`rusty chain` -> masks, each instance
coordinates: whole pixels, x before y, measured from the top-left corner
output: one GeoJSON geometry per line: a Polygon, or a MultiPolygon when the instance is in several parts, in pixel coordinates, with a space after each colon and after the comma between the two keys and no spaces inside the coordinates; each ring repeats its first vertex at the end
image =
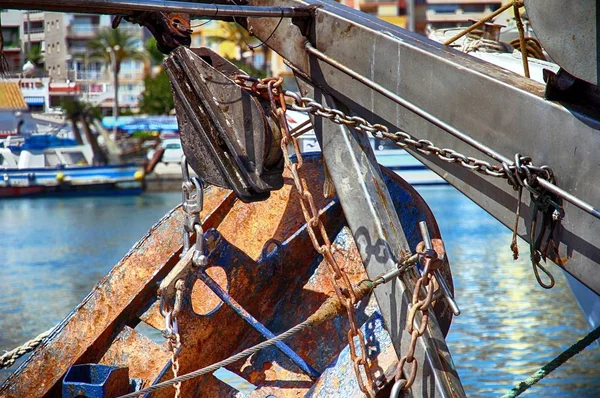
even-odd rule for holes
{"type": "MultiPolygon", "coordinates": [[[[361,391],[368,395],[372,394],[373,380],[368,368],[366,347],[362,333],[356,324],[354,314],[355,296],[347,276],[335,262],[331,253],[330,243],[305,181],[299,176],[298,171],[302,165],[302,158],[297,139],[300,134],[291,135],[285,117],[287,106],[286,99],[291,99],[291,109],[328,119],[337,124],[349,126],[360,132],[366,132],[379,139],[388,139],[401,148],[410,148],[428,156],[433,155],[446,162],[457,164],[472,171],[497,178],[504,178],[517,192],[525,188],[535,195],[539,195],[543,192],[537,185],[537,178],[554,181],[553,171],[548,166],[536,167],[531,162],[531,158],[515,154],[515,165],[503,163],[499,166],[477,158],[467,156],[449,148],[439,148],[431,141],[424,139],[418,139],[403,131],[390,132],[387,126],[380,124],[373,124],[358,116],[350,116],[339,110],[325,106],[311,98],[302,96],[298,93],[285,91],[281,88],[282,78],[257,79],[249,76],[240,75],[235,77],[235,82],[246,90],[271,103],[271,108],[279,122],[282,132],[281,147],[285,157],[286,167],[290,172],[300,196],[300,201],[310,237],[316,250],[324,256],[334,276],[334,286],[337,296],[347,309],[350,326],[348,337],[354,368],[361,391]],[[296,163],[290,162],[288,146],[291,142],[298,158],[296,163]],[[363,365],[371,389],[366,390],[360,370],[363,365]],[[354,341],[355,336],[359,336],[361,355],[357,356],[354,341]],[[315,230],[319,230],[323,244],[318,241],[315,230]]],[[[434,290],[432,281],[435,260],[430,253],[424,256],[424,271],[416,283],[413,291],[412,304],[407,320],[407,329],[411,336],[411,341],[407,354],[402,357],[397,370],[396,379],[400,389],[405,390],[411,387],[416,377],[418,366],[414,353],[418,339],[425,331],[429,316],[429,306],[433,298],[434,290]],[[421,322],[419,327],[414,326],[416,314],[421,312],[421,322]],[[405,378],[404,366],[410,364],[410,371],[405,378]]]]}
{"type": "Polygon", "coordinates": [[[403,384],[400,390],[406,390],[410,389],[416,379],[418,368],[418,363],[414,355],[419,337],[424,334],[428,324],[429,316],[429,308],[434,298],[434,293],[436,290],[436,284],[433,273],[443,262],[439,259],[435,250],[424,250],[419,251],[417,247],[423,267],[421,276],[417,280],[414,286],[412,295],[411,306],[407,316],[406,326],[408,334],[411,334],[411,341],[408,349],[405,355],[401,358],[396,370],[395,381],[403,384]],[[415,328],[417,313],[421,314],[420,324],[415,328]],[[406,364],[410,365],[410,372],[407,374],[404,369],[406,364]],[[420,297],[424,292],[424,297],[420,297]]]}
{"type": "MultiPolygon", "coordinates": [[[[183,347],[178,328],[177,317],[181,309],[185,287],[185,283],[183,279],[179,279],[176,283],[176,292],[175,301],[172,312],[168,313],[165,318],[166,326],[166,336],[168,340],[168,345],[171,352],[171,359],[173,378],[178,377],[179,367],[179,354],[183,347]]],[[[175,392],[175,398],[179,398],[181,395],[181,381],[173,385],[175,392]]]]}
{"type": "Polygon", "coordinates": [[[331,271],[333,284],[336,295],[345,308],[348,316],[350,327],[348,334],[350,353],[359,388],[366,396],[374,397],[374,390],[372,377],[369,367],[367,350],[364,336],[355,319],[355,306],[358,300],[356,294],[347,274],[337,263],[333,256],[330,239],[320,218],[322,214],[315,204],[305,179],[300,173],[303,164],[303,160],[296,136],[291,136],[285,115],[287,106],[285,94],[281,87],[283,78],[268,78],[260,80],[248,79],[244,76],[238,76],[235,81],[243,87],[264,99],[268,99],[273,113],[279,124],[282,131],[281,148],[284,155],[285,166],[292,176],[295,186],[300,198],[300,203],[310,238],[316,251],[323,256],[331,271]],[[292,163],[288,147],[291,143],[295,149],[296,161],[292,163]],[[354,338],[358,338],[359,348],[358,353],[354,338]],[[366,384],[361,369],[362,368],[366,377],[366,384]]]}

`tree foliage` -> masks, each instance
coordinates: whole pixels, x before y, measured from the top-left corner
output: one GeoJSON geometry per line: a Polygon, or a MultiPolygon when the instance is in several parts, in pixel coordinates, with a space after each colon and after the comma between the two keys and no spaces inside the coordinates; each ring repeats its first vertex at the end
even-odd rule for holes
{"type": "Polygon", "coordinates": [[[111,53],[107,48],[114,48],[118,46],[118,50],[114,51],[115,56],[116,72],[119,73],[123,61],[128,60],[135,60],[142,61],[146,59],[146,53],[139,50],[137,43],[138,39],[126,31],[119,29],[104,28],[98,31],[95,37],[88,41],[87,47],[89,51],[89,58],[102,61],[107,65],[112,66],[111,53]]]}
{"type": "Polygon", "coordinates": [[[32,62],[35,66],[39,67],[40,66],[44,63],[44,57],[40,45],[31,45],[25,57],[27,61],[28,61],[32,62]]]}
{"type": "Polygon", "coordinates": [[[174,102],[171,90],[170,81],[166,72],[163,70],[154,77],[148,76],[144,79],[145,86],[145,90],[140,97],[139,106],[142,113],[153,115],[169,114],[174,108],[174,102]]]}
{"type": "Polygon", "coordinates": [[[158,48],[156,38],[152,37],[145,42],[145,48],[149,56],[150,61],[152,66],[159,66],[163,63],[165,56],[158,48]]]}

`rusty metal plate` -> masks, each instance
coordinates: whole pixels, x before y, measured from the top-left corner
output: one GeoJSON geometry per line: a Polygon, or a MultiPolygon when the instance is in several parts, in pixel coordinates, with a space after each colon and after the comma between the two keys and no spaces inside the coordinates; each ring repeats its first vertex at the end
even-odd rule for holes
{"type": "Polygon", "coordinates": [[[147,380],[163,369],[165,364],[170,360],[171,354],[167,349],[165,345],[160,345],[139,333],[130,327],[126,326],[117,336],[110,347],[98,362],[100,363],[112,366],[129,367],[129,377],[147,380]],[[138,365],[143,363],[143,367],[138,365]]]}
{"type": "MultiPolygon", "coordinates": [[[[157,223],[93,289],[90,293],[61,323],[43,344],[38,347],[27,360],[5,382],[0,389],[0,397],[39,397],[47,395],[60,396],[60,381],[70,366],[79,363],[93,363],[99,361],[126,324],[135,319],[140,310],[146,307],[148,302],[155,298],[156,285],[176,263],[182,246],[181,237],[183,217],[181,209],[178,207],[168,213],[157,223]]],[[[230,195],[229,191],[215,188],[209,190],[206,196],[204,218],[209,217],[213,209],[230,195]]]]}

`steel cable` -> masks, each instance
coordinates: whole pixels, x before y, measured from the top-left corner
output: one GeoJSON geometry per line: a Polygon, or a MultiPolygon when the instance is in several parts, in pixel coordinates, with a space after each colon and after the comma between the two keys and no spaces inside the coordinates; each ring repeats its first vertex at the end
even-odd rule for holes
{"type": "Polygon", "coordinates": [[[297,325],[285,332],[271,339],[265,341],[240,352],[224,360],[200,369],[172,379],[151,386],[132,393],[121,396],[118,398],[128,398],[137,397],[144,394],[153,392],[170,386],[174,384],[189,380],[205,374],[213,372],[221,368],[229,365],[247,357],[263,349],[273,345],[278,342],[286,339],[306,328],[312,325],[312,320],[310,318],[297,325]]]}

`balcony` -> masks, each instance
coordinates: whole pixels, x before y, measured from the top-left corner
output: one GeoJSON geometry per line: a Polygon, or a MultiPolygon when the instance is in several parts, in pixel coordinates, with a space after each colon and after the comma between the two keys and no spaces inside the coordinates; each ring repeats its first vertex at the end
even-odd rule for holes
{"type": "Polygon", "coordinates": [[[119,80],[135,80],[139,81],[144,79],[145,75],[143,72],[142,72],[121,71],[119,74],[119,80]]]}
{"type": "Polygon", "coordinates": [[[91,38],[95,35],[99,28],[97,25],[85,24],[76,24],[68,26],[67,33],[68,37],[87,38],[91,38]]]}
{"type": "Polygon", "coordinates": [[[23,34],[23,41],[38,42],[44,41],[44,30],[43,28],[33,29],[29,32],[25,30],[23,34]]]}
{"type": "Polygon", "coordinates": [[[109,77],[103,72],[97,71],[88,71],[74,70],[70,70],[66,73],[68,73],[68,78],[69,80],[81,82],[86,81],[90,82],[97,81],[108,81],[109,77]]]}
{"type": "MultiPolygon", "coordinates": [[[[29,16],[29,21],[32,22],[37,22],[44,21],[44,11],[30,11],[28,12],[29,16]]],[[[24,20],[27,21],[27,12],[24,16],[24,20]]]]}

